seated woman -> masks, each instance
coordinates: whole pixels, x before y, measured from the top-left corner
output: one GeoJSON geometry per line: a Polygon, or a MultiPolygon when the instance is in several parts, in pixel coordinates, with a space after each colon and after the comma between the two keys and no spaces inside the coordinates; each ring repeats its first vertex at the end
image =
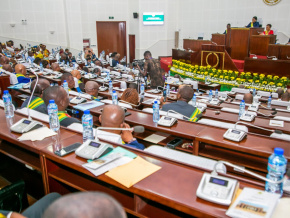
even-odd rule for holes
{"type": "Polygon", "coordinates": [[[266,30],[262,33],[259,34],[262,35],[274,35],[273,29],[272,31],[271,29],[272,25],[271,24],[267,24],[266,26],[266,30]]]}
{"type": "Polygon", "coordinates": [[[134,106],[139,104],[139,95],[136,89],[131,88],[127,88],[123,93],[120,100],[124,102],[124,103],[128,103],[133,105],[134,106]]]}

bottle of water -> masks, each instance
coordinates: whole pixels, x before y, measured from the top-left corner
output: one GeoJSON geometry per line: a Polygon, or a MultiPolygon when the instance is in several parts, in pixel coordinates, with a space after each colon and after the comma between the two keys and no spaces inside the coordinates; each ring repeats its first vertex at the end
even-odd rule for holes
{"type": "Polygon", "coordinates": [[[58,109],[57,105],[56,105],[54,100],[49,100],[49,105],[47,106],[48,116],[49,114],[49,119],[50,129],[56,132],[59,130],[60,126],[58,115],[58,109]]]}
{"type": "Polygon", "coordinates": [[[54,55],[55,51],[54,53],[54,49],[52,49],[52,55],[54,55]]]}
{"type": "Polygon", "coordinates": [[[168,76],[170,77],[170,69],[168,72],[168,76]]]}
{"type": "Polygon", "coordinates": [[[110,80],[110,74],[107,70],[107,74],[106,79],[109,80],[110,80]]]}
{"type": "Polygon", "coordinates": [[[118,105],[118,95],[116,91],[114,90],[112,93],[112,102],[114,105],[118,105]]]}
{"type": "Polygon", "coordinates": [[[199,93],[199,89],[198,88],[196,92],[199,93]]]}
{"type": "Polygon", "coordinates": [[[83,142],[85,142],[87,140],[92,140],[94,139],[93,130],[93,116],[91,115],[89,110],[85,110],[83,115],[82,117],[83,133],[83,142]]]}
{"type": "Polygon", "coordinates": [[[140,94],[141,94],[145,92],[145,89],[144,84],[141,84],[140,90],[140,94]]]}
{"type": "Polygon", "coordinates": [[[267,106],[267,108],[271,108],[271,103],[272,99],[271,96],[269,96],[267,106]]]}
{"type": "Polygon", "coordinates": [[[243,99],[240,104],[239,113],[239,120],[240,118],[244,113],[245,111],[245,102],[243,99]]]}
{"type": "Polygon", "coordinates": [[[43,65],[44,64],[40,63],[40,72],[43,72],[43,65]]]}
{"type": "Polygon", "coordinates": [[[65,67],[65,61],[63,59],[63,67],[65,67]]]}
{"type": "Polygon", "coordinates": [[[146,86],[147,88],[147,77],[145,75],[144,80],[146,86]]]}
{"type": "Polygon", "coordinates": [[[215,94],[215,99],[218,99],[218,89],[216,89],[215,94]]]}
{"type": "MultiPolygon", "coordinates": [[[[268,162],[268,168],[267,166],[268,171],[267,178],[273,181],[278,181],[282,179],[286,171],[287,161],[287,160],[284,156],[284,150],[281,148],[275,148],[274,151],[274,153],[269,157],[268,162]]],[[[282,197],[283,191],[283,183],[275,184],[268,182],[266,182],[265,187],[265,191],[275,193],[279,193],[282,197]]]]}
{"type": "Polygon", "coordinates": [[[63,85],[63,87],[69,96],[69,89],[68,84],[66,80],[64,80],[63,85]]]}
{"type": "Polygon", "coordinates": [[[209,103],[212,99],[212,96],[213,94],[211,89],[209,92],[209,96],[208,94],[209,98],[209,103]]]}
{"type": "Polygon", "coordinates": [[[33,69],[33,63],[31,59],[29,59],[31,69],[32,67],[33,69]]]}
{"type": "Polygon", "coordinates": [[[157,123],[158,122],[160,118],[159,113],[159,105],[157,101],[154,101],[153,108],[153,122],[157,123]]]}
{"type": "Polygon", "coordinates": [[[6,118],[10,118],[14,117],[14,108],[13,108],[11,95],[9,94],[8,90],[6,90],[3,92],[3,96],[2,99],[3,97],[4,106],[5,114],[6,118]]]}
{"type": "Polygon", "coordinates": [[[67,68],[69,68],[69,62],[67,60],[67,68]]]}
{"type": "Polygon", "coordinates": [[[254,87],[253,92],[253,97],[255,97],[256,93],[256,89],[254,87]]]}
{"type": "Polygon", "coordinates": [[[195,108],[196,104],[196,95],[194,93],[192,100],[192,106],[194,106],[195,108]]]}
{"type": "Polygon", "coordinates": [[[167,84],[166,89],[166,96],[168,97],[170,94],[170,88],[169,84],[167,84]]]}
{"type": "Polygon", "coordinates": [[[112,81],[109,81],[109,92],[112,96],[113,90],[113,88],[112,81]]]}

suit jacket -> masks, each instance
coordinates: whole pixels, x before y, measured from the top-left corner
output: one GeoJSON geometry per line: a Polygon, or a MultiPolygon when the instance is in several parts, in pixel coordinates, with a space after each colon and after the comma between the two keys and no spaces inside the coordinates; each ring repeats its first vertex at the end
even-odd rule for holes
{"type": "Polygon", "coordinates": [[[192,117],[191,116],[195,110],[195,106],[194,108],[193,106],[188,104],[188,103],[184,101],[179,101],[172,103],[163,105],[162,110],[164,111],[173,110],[185,116],[190,117],[192,117]]]}
{"type": "MultiPolygon", "coordinates": [[[[254,22],[253,25],[254,29],[255,28],[259,27],[259,22],[254,22]]],[[[250,28],[251,26],[251,21],[246,27],[250,28]]]]}
{"type": "MultiPolygon", "coordinates": [[[[33,101],[37,98],[36,96],[32,96],[32,97],[31,101],[30,106],[29,108],[45,114],[47,114],[47,108],[45,104],[41,102],[35,102],[33,101]]],[[[30,97],[26,99],[21,106],[21,109],[25,107],[27,107],[27,105],[29,101],[30,97]]]]}

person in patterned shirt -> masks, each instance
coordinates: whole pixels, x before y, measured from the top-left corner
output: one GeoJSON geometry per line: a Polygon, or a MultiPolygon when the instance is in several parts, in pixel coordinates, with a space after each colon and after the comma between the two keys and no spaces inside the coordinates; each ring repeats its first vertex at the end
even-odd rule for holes
{"type": "Polygon", "coordinates": [[[72,124],[73,123],[81,123],[80,121],[74,118],[70,117],[71,116],[67,114],[66,110],[69,104],[69,99],[66,91],[62,87],[58,86],[52,86],[54,87],[50,87],[44,90],[43,95],[43,99],[47,107],[49,103],[49,100],[54,100],[58,107],[58,115],[60,123],[60,125],[66,127],[72,124]]]}
{"type": "Polygon", "coordinates": [[[164,86],[164,82],[162,74],[162,70],[160,64],[160,63],[157,59],[153,59],[150,51],[145,51],[144,56],[145,61],[144,66],[144,70],[143,72],[137,64],[139,70],[143,75],[144,77],[148,75],[149,75],[151,82],[150,87],[154,89],[155,89],[159,86],[163,87],[164,86]]]}

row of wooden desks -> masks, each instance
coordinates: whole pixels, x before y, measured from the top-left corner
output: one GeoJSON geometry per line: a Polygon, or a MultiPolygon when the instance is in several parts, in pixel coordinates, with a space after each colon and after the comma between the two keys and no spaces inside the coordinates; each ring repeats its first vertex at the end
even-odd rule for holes
{"type": "MultiPolygon", "coordinates": [[[[196,191],[201,178],[205,170],[176,163],[169,160],[163,159],[145,152],[124,146],[126,148],[150,162],[162,167],[160,170],[134,185],[132,188],[126,188],[103,174],[97,177],[94,176],[82,166],[87,160],[78,157],[73,153],[61,158],[54,154],[56,147],[65,147],[78,141],[82,142],[82,135],[62,128],[60,130],[59,137],[50,137],[43,140],[34,142],[16,140],[20,135],[10,131],[2,108],[0,111],[1,129],[0,134],[2,141],[0,145],[0,152],[11,157],[15,160],[24,164],[31,166],[42,174],[44,188],[46,193],[57,192],[64,194],[77,191],[100,191],[108,193],[118,200],[123,206],[127,212],[136,217],[189,217],[193,216],[198,217],[224,217],[227,207],[205,201],[196,197],[196,191]],[[14,144],[12,145],[5,145],[6,141],[14,144]]],[[[255,182],[240,178],[240,187],[250,187],[263,189],[263,183],[259,182],[255,182]]],[[[14,123],[23,117],[15,113],[14,123]]],[[[238,177],[227,175],[234,178],[238,177]]]]}

